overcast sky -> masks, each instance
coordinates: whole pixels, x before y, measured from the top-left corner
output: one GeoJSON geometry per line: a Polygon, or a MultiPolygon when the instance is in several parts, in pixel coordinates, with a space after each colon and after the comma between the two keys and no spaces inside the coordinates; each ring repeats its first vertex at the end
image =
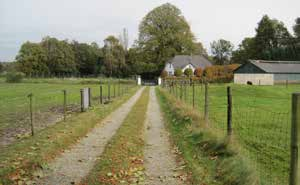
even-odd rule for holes
{"type": "Polygon", "coordinates": [[[103,45],[103,41],[105,37],[112,34],[117,36],[121,33],[123,28],[128,28],[131,45],[138,35],[138,26],[143,17],[152,9],[164,3],[169,2],[180,8],[184,16],[191,26],[192,31],[195,35],[198,41],[201,41],[208,50],[211,41],[221,38],[232,41],[236,47],[244,37],[253,36],[258,22],[264,14],[268,14],[272,18],[276,18],[281,21],[283,21],[291,32],[296,17],[300,17],[300,0],[192,0],[171,0],[167,1],[161,0],[0,0],[0,60],[5,61],[14,59],[22,43],[26,41],[38,42],[45,36],[52,36],[61,39],[77,40],[81,42],[91,42],[96,41],[99,45],[103,45]]]}

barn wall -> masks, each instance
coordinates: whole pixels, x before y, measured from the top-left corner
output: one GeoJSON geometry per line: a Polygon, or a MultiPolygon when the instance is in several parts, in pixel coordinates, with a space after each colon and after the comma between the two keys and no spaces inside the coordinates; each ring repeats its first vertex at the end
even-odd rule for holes
{"type": "Polygon", "coordinates": [[[274,74],[274,80],[276,84],[286,83],[286,80],[288,80],[288,83],[300,83],[300,74],[274,74]]]}
{"type": "Polygon", "coordinates": [[[175,72],[173,65],[170,63],[166,63],[165,68],[164,70],[167,71],[168,75],[174,75],[174,70],[175,72]]]}
{"type": "Polygon", "coordinates": [[[247,84],[248,80],[250,83],[251,81],[253,85],[274,85],[274,75],[272,74],[259,74],[247,73],[249,74],[243,73],[244,74],[235,73],[234,76],[234,83],[239,84],[247,84]]]}

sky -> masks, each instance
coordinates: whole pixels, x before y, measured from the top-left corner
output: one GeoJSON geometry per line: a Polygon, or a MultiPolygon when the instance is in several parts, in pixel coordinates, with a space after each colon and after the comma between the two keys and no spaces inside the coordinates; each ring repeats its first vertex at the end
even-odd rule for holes
{"type": "Polygon", "coordinates": [[[262,16],[266,14],[283,22],[291,32],[296,18],[300,16],[300,0],[196,0],[171,0],[167,1],[161,0],[0,0],[0,61],[9,61],[14,60],[22,44],[27,41],[38,42],[45,36],[51,36],[60,39],[76,40],[80,42],[97,42],[101,47],[103,44],[103,40],[109,35],[119,36],[122,32],[123,28],[128,28],[130,45],[138,38],[138,26],[144,16],[154,8],[168,2],[173,4],[180,9],[191,27],[191,29],[198,41],[202,42],[209,52],[210,44],[213,40],[224,39],[231,41],[236,47],[246,37],[254,36],[257,25],[262,16]]]}

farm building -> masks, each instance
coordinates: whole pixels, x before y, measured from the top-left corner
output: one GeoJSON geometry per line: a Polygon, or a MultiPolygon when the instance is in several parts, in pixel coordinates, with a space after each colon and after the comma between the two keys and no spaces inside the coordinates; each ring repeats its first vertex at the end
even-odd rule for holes
{"type": "Polygon", "coordinates": [[[249,62],[241,66],[234,71],[234,83],[239,84],[244,84],[251,83],[254,85],[271,85],[283,83],[300,83],[300,61],[275,61],[255,60],[250,60],[249,62]]]}
{"type": "Polygon", "coordinates": [[[166,63],[164,70],[167,71],[168,75],[174,75],[175,69],[181,69],[183,73],[184,71],[185,70],[189,68],[193,70],[193,72],[194,72],[196,68],[200,68],[204,70],[207,67],[212,66],[211,62],[207,59],[204,57],[200,55],[189,56],[187,55],[178,55],[173,58],[166,63]]]}

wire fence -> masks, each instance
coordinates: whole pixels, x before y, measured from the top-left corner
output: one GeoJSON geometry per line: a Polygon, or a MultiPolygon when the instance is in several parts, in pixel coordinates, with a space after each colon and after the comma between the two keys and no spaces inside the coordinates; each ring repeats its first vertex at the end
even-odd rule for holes
{"type": "Polygon", "coordinates": [[[221,131],[226,137],[230,134],[233,139],[237,140],[241,147],[241,154],[249,160],[259,176],[259,184],[264,185],[284,185],[289,183],[291,152],[291,111],[291,96],[293,88],[287,90],[286,86],[269,87],[263,86],[243,86],[233,85],[229,88],[222,84],[205,85],[199,81],[192,81],[188,80],[174,81],[164,81],[163,88],[177,98],[199,110],[203,114],[208,125],[221,131]],[[205,98],[205,92],[207,89],[207,95],[205,98]]]}
{"type": "MultiPolygon", "coordinates": [[[[60,121],[66,119],[75,113],[78,113],[82,111],[82,100],[81,89],[89,87],[91,96],[90,101],[91,106],[99,106],[102,104],[108,104],[116,98],[122,96],[130,91],[136,85],[134,81],[130,82],[122,83],[122,81],[113,81],[111,82],[104,82],[96,84],[65,85],[59,86],[46,84],[46,85],[34,84],[34,88],[27,90],[25,89],[31,85],[25,84],[9,85],[12,86],[10,90],[20,91],[24,91],[22,96],[15,97],[4,92],[1,94],[7,94],[7,98],[0,98],[0,148],[10,144],[19,138],[26,137],[32,133],[37,132],[40,130],[55,124],[60,121]],[[31,129],[31,122],[33,126],[31,129]]],[[[19,91],[15,93],[20,95],[19,91]]]]}

